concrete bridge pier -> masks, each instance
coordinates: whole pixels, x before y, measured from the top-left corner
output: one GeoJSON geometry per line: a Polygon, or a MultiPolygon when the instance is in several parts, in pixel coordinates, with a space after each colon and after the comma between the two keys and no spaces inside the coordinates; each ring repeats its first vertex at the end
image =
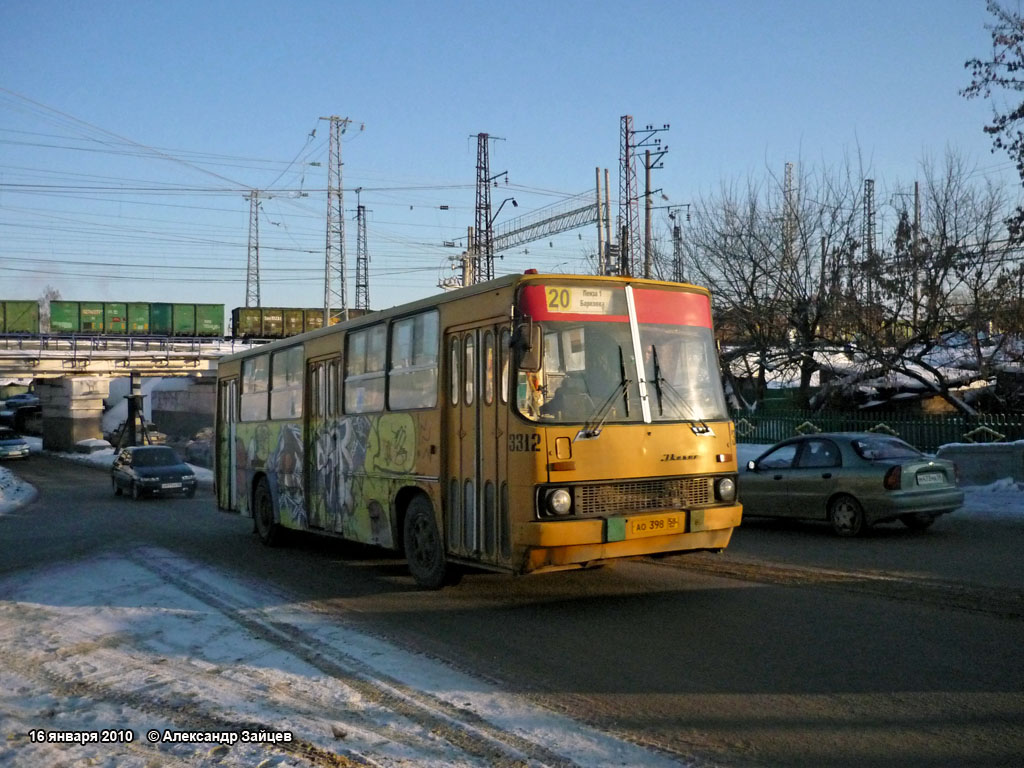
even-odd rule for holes
{"type": "Polygon", "coordinates": [[[91,377],[76,376],[38,380],[35,387],[42,407],[43,449],[61,452],[72,452],[76,443],[88,439],[102,439],[102,418],[104,411],[104,399],[109,395],[110,377],[91,377]]]}

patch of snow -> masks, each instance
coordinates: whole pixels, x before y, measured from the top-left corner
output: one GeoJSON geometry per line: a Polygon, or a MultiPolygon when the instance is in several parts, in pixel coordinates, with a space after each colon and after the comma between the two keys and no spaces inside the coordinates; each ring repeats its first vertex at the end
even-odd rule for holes
{"type": "Polygon", "coordinates": [[[681,763],[538,707],[524,698],[348,627],[340,617],[319,615],[262,584],[251,584],[161,549],[144,548],[15,576],[0,582],[0,642],[4,662],[0,669],[0,763],[28,767],[57,764],[139,766],[165,764],[241,766],[302,765],[311,748],[367,765],[428,768],[571,763],[577,766],[667,768],[681,763]],[[51,744],[31,734],[101,732],[105,729],[132,732],[130,743],[51,744]],[[212,741],[197,743],[167,742],[167,733],[207,733],[212,741]],[[284,740],[279,747],[245,741],[252,734],[278,734],[284,740]]]}

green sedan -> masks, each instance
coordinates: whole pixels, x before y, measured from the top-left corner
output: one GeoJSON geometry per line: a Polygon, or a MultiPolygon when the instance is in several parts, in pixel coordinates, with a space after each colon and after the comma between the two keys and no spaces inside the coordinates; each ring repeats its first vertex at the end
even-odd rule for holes
{"type": "Polygon", "coordinates": [[[952,462],[927,456],[898,438],[874,433],[820,433],[787,439],[775,445],[755,460],[750,461],[739,477],[739,496],[744,508],[744,516],[812,519],[828,521],[837,535],[857,536],[876,523],[899,520],[911,529],[924,530],[940,515],[951,512],[963,505],[964,495],[957,485],[956,467],[952,462]]]}

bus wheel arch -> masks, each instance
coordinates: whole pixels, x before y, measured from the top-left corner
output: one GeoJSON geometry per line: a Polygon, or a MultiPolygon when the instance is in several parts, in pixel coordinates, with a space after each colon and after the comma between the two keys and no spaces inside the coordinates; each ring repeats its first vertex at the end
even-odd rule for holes
{"type": "Polygon", "coordinates": [[[450,567],[447,561],[443,537],[437,522],[433,506],[427,494],[420,492],[407,495],[405,504],[397,507],[402,511],[400,515],[402,526],[402,544],[410,573],[418,585],[427,589],[439,589],[449,582],[450,567]]]}
{"type": "Polygon", "coordinates": [[[283,532],[278,522],[268,479],[265,474],[259,474],[254,478],[251,496],[252,502],[252,512],[254,523],[254,530],[261,542],[268,546],[276,546],[280,541],[283,532]]]}

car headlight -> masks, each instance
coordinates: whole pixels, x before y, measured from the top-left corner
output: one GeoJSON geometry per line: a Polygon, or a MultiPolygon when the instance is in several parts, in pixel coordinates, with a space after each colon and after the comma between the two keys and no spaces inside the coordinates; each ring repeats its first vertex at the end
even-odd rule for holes
{"type": "Polygon", "coordinates": [[[554,515],[563,516],[569,514],[572,506],[572,497],[568,490],[560,488],[548,491],[546,498],[546,505],[549,512],[554,515]]]}
{"type": "Polygon", "coordinates": [[[718,500],[726,502],[731,502],[735,500],[736,496],[736,485],[734,480],[730,477],[722,477],[715,480],[715,495],[718,500]]]}

